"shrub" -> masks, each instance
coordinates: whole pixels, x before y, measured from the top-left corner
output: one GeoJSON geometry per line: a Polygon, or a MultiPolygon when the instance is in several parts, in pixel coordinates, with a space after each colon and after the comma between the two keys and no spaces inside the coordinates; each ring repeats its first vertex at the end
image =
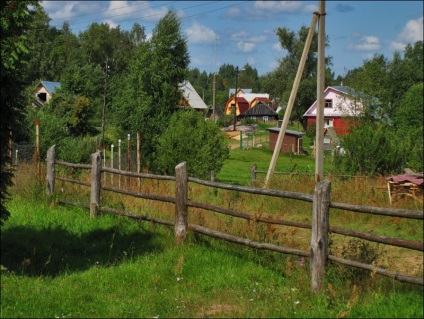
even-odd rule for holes
{"type": "MultiPolygon", "coordinates": [[[[341,248],[341,257],[345,259],[354,261],[370,265],[374,264],[378,259],[382,258],[383,254],[383,250],[381,248],[378,244],[374,244],[358,239],[352,239],[343,244],[341,248]]],[[[334,271],[333,275],[337,276],[337,278],[344,280],[348,280],[354,283],[360,283],[365,279],[371,276],[372,273],[368,270],[338,264],[333,264],[335,266],[330,269],[330,274],[334,271]]],[[[330,250],[332,243],[330,238],[330,240],[330,250]]]]}
{"type": "Polygon", "coordinates": [[[407,145],[401,136],[388,127],[379,123],[365,122],[353,128],[350,134],[344,135],[341,144],[345,151],[343,155],[335,155],[334,162],[335,166],[339,172],[350,174],[381,175],[403,171],[405,165],[408,152],[407,145]]]}
{"type": "Polygon", "coordinates": [[[173,175],[175,172],[175,166],[184,161],[187,161],[187,166],[188,174],[200,178],[205,178],[210,176],[211,171],[219,172],[227,158],[229,158],[229,152],[224,135],[216,125],[210,121],[205,121],[202,115],[194,111],[179,111],[172,116],[169,126],[159,138],[156,152],[157,156],[154,165],[154,170],[158,172],[173,175]]]}

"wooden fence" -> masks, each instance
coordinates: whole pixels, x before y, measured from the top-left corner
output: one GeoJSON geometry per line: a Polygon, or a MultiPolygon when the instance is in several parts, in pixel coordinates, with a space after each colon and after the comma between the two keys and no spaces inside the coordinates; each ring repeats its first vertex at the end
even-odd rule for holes
{"type": "Polygon", "coordinates": [[[330,232],[375,242],[424,252],[423,242],[419,242],[383,236],[367,232],[362,232],[329,225],[329,218],[330,208],[369,214],[423,220],[423,212],[415,210],[410,210],[364,206],[333,202],[330,201],[331,185],[330,180],[325,180],[316,185],[313,195],[294,192],[224,184],[190,177],[187,174],[186,161],[177,165],[175,176],[168,176],[129,172],[101,166],[101,152],[92,154],[92,165],[86,165],[69,163],[55,160],[55,145],[49,149],[47,156],[47,183],[46,190],[48,195],[53,195],[55,188],[55,179],[87,186],[91,188],[89,204],[60,200],[60,203],[75,205],[89,208],[91,218],[95,218],[100,211],[108,212],[127,217],[142,220],[149,221],[174,227],[175,239],[178,244],[184,242],[188,230],[194,231],[209,236],[258,249],[268,250],[310,258],[311,288],[314,293],[322,290],[325,272],[325,265],[328,260],[349,266],[367,270],[404,282],[415,284],[424,285],[423,277],[417,277],[399,273],[371,265],[345,259],[329,254],[328,237],[330,232]],[[274,218],[255,216],[246,213],[195,201],[188,198],[188,186],[189,182],[214,188],[230,190],[246,193],[298,200],[312,203],[312,224],[297,222],[274,218]],[[272,244],[253,241],[249,239],[235,236],[194,224],[188,224],[189,206],[226,215],[266,224],[283,225],[312,230],[310,251],[295,249],[272,244]],[[175,217],[174,222],[128,212],[101,205],[100,194],[102,190],[108,191],[140,198],[171,203],[175,203],[175,217]],[[175,181],[175,197],[144,193],[103,185],[101,175],[103,171],[124,176],[148,179],[175,181]],[[91,170],[91,183],[55,176],[55,168],[57,164],[73,168],[79,168],[91,170]]]}

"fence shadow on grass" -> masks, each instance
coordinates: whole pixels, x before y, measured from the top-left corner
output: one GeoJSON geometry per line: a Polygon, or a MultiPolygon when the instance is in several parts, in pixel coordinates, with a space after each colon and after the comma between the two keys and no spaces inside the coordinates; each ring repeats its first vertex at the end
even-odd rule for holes
{"type": "Polygon", "coordinates": [[[49,276],[54,277],[64,273],[83,271],[95,266],[107,267],[117,265],[126,260],[154,251],[163,250],[160,243],[153,237],[153,233],[145,229],[141,232],[135,230],[130,233],[121,234],[118,229],[111,227],[107,229],[95,230],[80,236],[73,234],[61,227],[51,227],[41,230],[26,226],[18,226],[2,230],[1,249],[1,265],[18,275],[31,276],[49,276]]]}

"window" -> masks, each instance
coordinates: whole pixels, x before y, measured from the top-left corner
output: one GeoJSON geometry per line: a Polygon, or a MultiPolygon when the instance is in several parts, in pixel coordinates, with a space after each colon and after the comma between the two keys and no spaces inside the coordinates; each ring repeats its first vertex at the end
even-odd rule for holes
{"type": "Polygon", "coordinates": [[[334,121],[333,119],[325,118],[324,121],[324,126],[327,127],[333,127],[334,121]]]}
{"type": "Polygon", "coordinates": [[[327,100],[326,98],[325,103],[325,108],[332,108],[333,107],[332,104],[332,100],[330,99],[327,100]]]}

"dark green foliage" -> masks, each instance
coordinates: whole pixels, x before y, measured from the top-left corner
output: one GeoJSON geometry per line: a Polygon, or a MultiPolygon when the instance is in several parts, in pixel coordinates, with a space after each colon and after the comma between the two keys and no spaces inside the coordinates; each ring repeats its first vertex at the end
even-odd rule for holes
{"type": "Polygon", "coordinates": [[[179,86],[186,78],[189,58],[186,40],[181,31],[181,23],[175,12],[170,11],[158,23],[154,30],[150,41],[141,43],[138,48],[127,78],[124,84],[121,82],[118,96],[114,100],[113,106],[116,111],[116,121],[123,134],[141,131],[142,141],[141,149],[143,165],[151,166],[155,157],[155,150],[157,143],[157,139],[168,126],[170,117],[177,111],[181,96],[179,86]]]}
{"type": "Polygon", "coordinates": [[[403,137],[398,135],[394,130],[387,126],[377,122],[364,122],[351,129],[351,133],[343,136],[341,144],[345,151],[345,154],[335,154],[335,165],[339,171],[350,174],[354,174],[358,173],[366,175],[382,175],[401,172],[405,166],[407,155],[407,146],[403,141],[403,137]]]}
{"type": "Polygon", "coordinates": [[[155,170],[159,172],[171,175],[175,174],[175,166],[184,161],[187,162],[188,175],[208,180],[212,171],[218,173],[224,164],[225,160],[229,158],[229,150],[226,144],[226,140],[220,129],[211,121],[206,121],[202,115],[195,111],[179,111],[173,115],[168,127],[160,137],[158,141],[157,154],[155,162],[155,170]]]}
{"type": "Polygon", "coordinates": [[[10,164],[9,149],[9,139],[11,131],[15,129],[22,117],[22,107],[24,104],[23,94],[26,62],[30,52],[28,48],[30,43],[26,34],[27,30],[31,27],[32,19],[28,7],[39,8],[38,1],[0,1],[1,16],[0,20],[1,26],[1,73],[1,98],[0,105],[1,109],[0,126],[0,167],[1,171],[0,184],[0,226],[10,215],[4,204],[8,197],[8,188],[12,183],[12,174],[8,166],[10,164]]]}
{"type": "Polygon", "coordinates": [[[423,122],[424,114],[423,91],[423,83],[421,82],[412,86],[406,93],[400,103],[400,107],[395,114],[394,118],[394,122],[397,128],[398,135],[403,136],[404,141],[408,146],[408,167],[417,172],[424,172],[423,143],[423,122]]]}

